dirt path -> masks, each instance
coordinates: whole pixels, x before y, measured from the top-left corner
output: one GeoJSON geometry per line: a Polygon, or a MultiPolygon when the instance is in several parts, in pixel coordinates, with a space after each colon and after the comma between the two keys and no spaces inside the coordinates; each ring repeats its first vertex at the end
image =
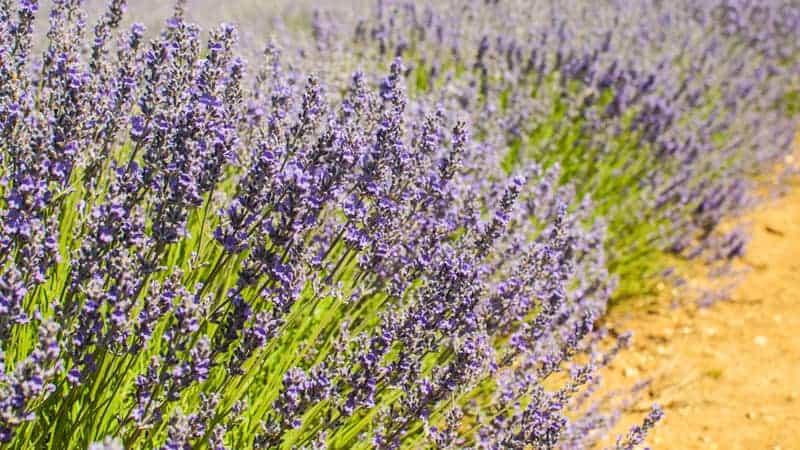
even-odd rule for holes
{"type": "Polygon", "coordinates": [[[607,382],[620,385],[644,378],[652,378],[652,383],[632,413],[639,418],[652,402],[658,402],[665,410],[666,416],[647,441],[653,449],[710,449],[775,450],[800,449],[800,186],[796,185],[789,195],[765,205],[747,218],[752,226],[752,241],[741,265],[749,270],[728,299],[706,309],[670,307],[668,298],[648,307],[612,312],[609,322],[617,329],[634,331],[634,346],[622,354],[605,375],[607,382]]]}

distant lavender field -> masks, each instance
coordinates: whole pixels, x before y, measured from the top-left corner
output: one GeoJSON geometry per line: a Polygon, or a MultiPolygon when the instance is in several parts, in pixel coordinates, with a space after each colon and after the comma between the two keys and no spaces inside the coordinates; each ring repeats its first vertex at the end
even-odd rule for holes
{"type": "MultiPolygon", "coordinates": [[[[650,294],[658,281],[678,281],[673,267],[691,259],[722,267],[746,250],[747,233],[719,226],[754,205],[753,189],[787,156],[800,111],[800,6],[790,0],[628,1],[394,1],[166,2],[0,0],[0,443],[11,449],[333,449],[370,448],[583,449],[606,437],[643,384],[612,395],[595,395],[601,381],[597,374],[631,338],[597,326],[610,305],[650,294]]],[[[664,412],[655,404],[639,424],[616,440],[616,449],[640,448],[664,412]]]]}

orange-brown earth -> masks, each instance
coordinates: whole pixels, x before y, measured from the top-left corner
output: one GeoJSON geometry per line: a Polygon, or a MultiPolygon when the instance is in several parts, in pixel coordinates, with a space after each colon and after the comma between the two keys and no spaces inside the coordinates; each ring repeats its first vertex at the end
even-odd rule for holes
{"type": "MultiPolygon", "coordinates": [[[[657,402],[664,408],[666,416],[646,441],[652,449],[716,449],[777,450],[800,449],[800,184],[795,183],[787,195],[764,204],[744,219],[750,228],[752,238],[746,254],[735,266],[744,271],[735,287],[725,299],[707,308],[698,308],[688,301],[675,308],[676,297],[665,292],[661,299],[644,305],[621,307],[611,312],[607,324],[616,329],[633,331],[635,337],[631,348],[623,352],[602,375],[611,387],[629,385],[644,378],[652,380],[640,399],[623,418],[619,431],[642,417],[652,403],[657,402]]],[[[798,164],[796,158],[786,158],[789,164],[798,164]]],[[[795,147],[800,151],[800,134],[795,147]]]]}

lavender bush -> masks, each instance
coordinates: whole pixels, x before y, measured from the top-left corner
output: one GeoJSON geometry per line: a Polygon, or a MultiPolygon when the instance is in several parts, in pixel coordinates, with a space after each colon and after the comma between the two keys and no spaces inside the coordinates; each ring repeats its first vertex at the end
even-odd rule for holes
{"type": "Polygon", "coordinates": [[[610,231],[606,247],[611,271],[623,279],[619,296],[642,293],[652,276],[664,270],[664,251],[692,258],[701,254],[728,257],[740,254],[745,239],[739,235],[717,236],[714,231],[721,220],[748,205],[749,180],[789,152],[794,131],[800,68],[800,7],[789,1],[723,1],[672,3],[649,1],[600,3],[576,0],[571,2],[377,2],[373,15],[359,20],[351,28],[329,25],[326,33],[315,32],[317,53],[310,60],[320,60],[333,53],[335,61],[351,61],[341,54],[358,52],[358,64],[371,60],[376,66],[401,54],[410,66],[408,76],[413,93],[447,105],[448,110],[465,112],[480,139],[491,142],[505,154],[504,166],[509,172],[521,162],[533,160],[545,168],[555,167],[561,173],[560,182],[575,185],[578,197],[593,196],[597,215],[608,220],[610,231]]]}
{"type": "MultiPolygon", "coordinates": [[[[472,43],[474,35],[430,41],[416,36],[446,29],[431,19],[419,27],[400,27],[400,36],[415,37],[401,50],[380,27],[397,23],[392,14],[352,28],[358,40],[336,50],[336,34],[317,14],[312,48],[268,46],[252,66],[239,56],[237,28],[224,23],[204,34],[187,19],[186,4],[179,1],[160,33],[124,19],[125,0],[112,0],[96,21],[89,22],[79,0],[54,0],[41,53],[37,51],[36,0],[0,0],[0,356],[0,442],[9,448],[492,448],[588,448],[610,430],[620,412],[603,397],[595,398],[597,374],[629,340],[625,334],[609,349],[595,324],[619,286],[651,250],[682,249],[678,237],[690,236],[702,243],[722,217],[739,207],[746,164],[770,162],[780,152],[766,149],[742,159],[757,143],[734,133],[742,123],[756,130],[755,111],[781,132],[788,122],[776,81],[791,89],[790,58],[748,41],[736,47],[776,65],[750,90],[777,92],[766,99],[720,82],[694,93],[701,67],[681,90],[649,72],[590,59],[582,70],[579,58],[541,43],[543,56],[502,61],[494,36],[480,39],[473,63],[450,46],[472,43]],[[363,69],[348,71],[324,58],[348,51],[361,58],[363,69]],[[730,96],[760,102],[742,113],[726,103],[730,96]],[[427,52],[452,52],[435,64],[427,52]],[[634,207],[641,216],[625,219],[634,207]]],[[[635,448],[663,414],[656,408],[616,446],[635,448]]],[[[583,54],[613,56],[610,43],[588,40],[605,49],[583,54]]],[[[720,37],[732,46],[753,28],[720,37]]],[[[583,45],[563,35],[557,45],[583,45]]],[[[476,22],[468,28],[481,35],[486,26],[476,22]]],[[[730,255],[740,243],[729,239],[730,255]]]]}

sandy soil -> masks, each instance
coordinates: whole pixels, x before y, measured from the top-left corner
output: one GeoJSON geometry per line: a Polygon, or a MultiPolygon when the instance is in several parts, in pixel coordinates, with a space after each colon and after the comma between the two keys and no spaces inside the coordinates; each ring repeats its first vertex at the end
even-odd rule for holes
{"type": "Polygon", "coordinates": [[[669,295],[643,308],[629,308],[612,312],[608,322],[616,329],[634,331],[634,346],[620,355],[604,376],[608,384],[622,386],[641,379],[653,380],[643,397],[624,418],[623,425],[630,424],[634,417],[639,419],[654,401],[661,404],[667,415],[649,438],[647,443],[654,449],[762,449],[775,450],[800,449],[800,186],[795,185],[789,194],[756,210],[746,219],[751,225],[752,240],[746,255],[738,265],[747,272],[727,299],[707,308],[675,307],[669,295]]]}

